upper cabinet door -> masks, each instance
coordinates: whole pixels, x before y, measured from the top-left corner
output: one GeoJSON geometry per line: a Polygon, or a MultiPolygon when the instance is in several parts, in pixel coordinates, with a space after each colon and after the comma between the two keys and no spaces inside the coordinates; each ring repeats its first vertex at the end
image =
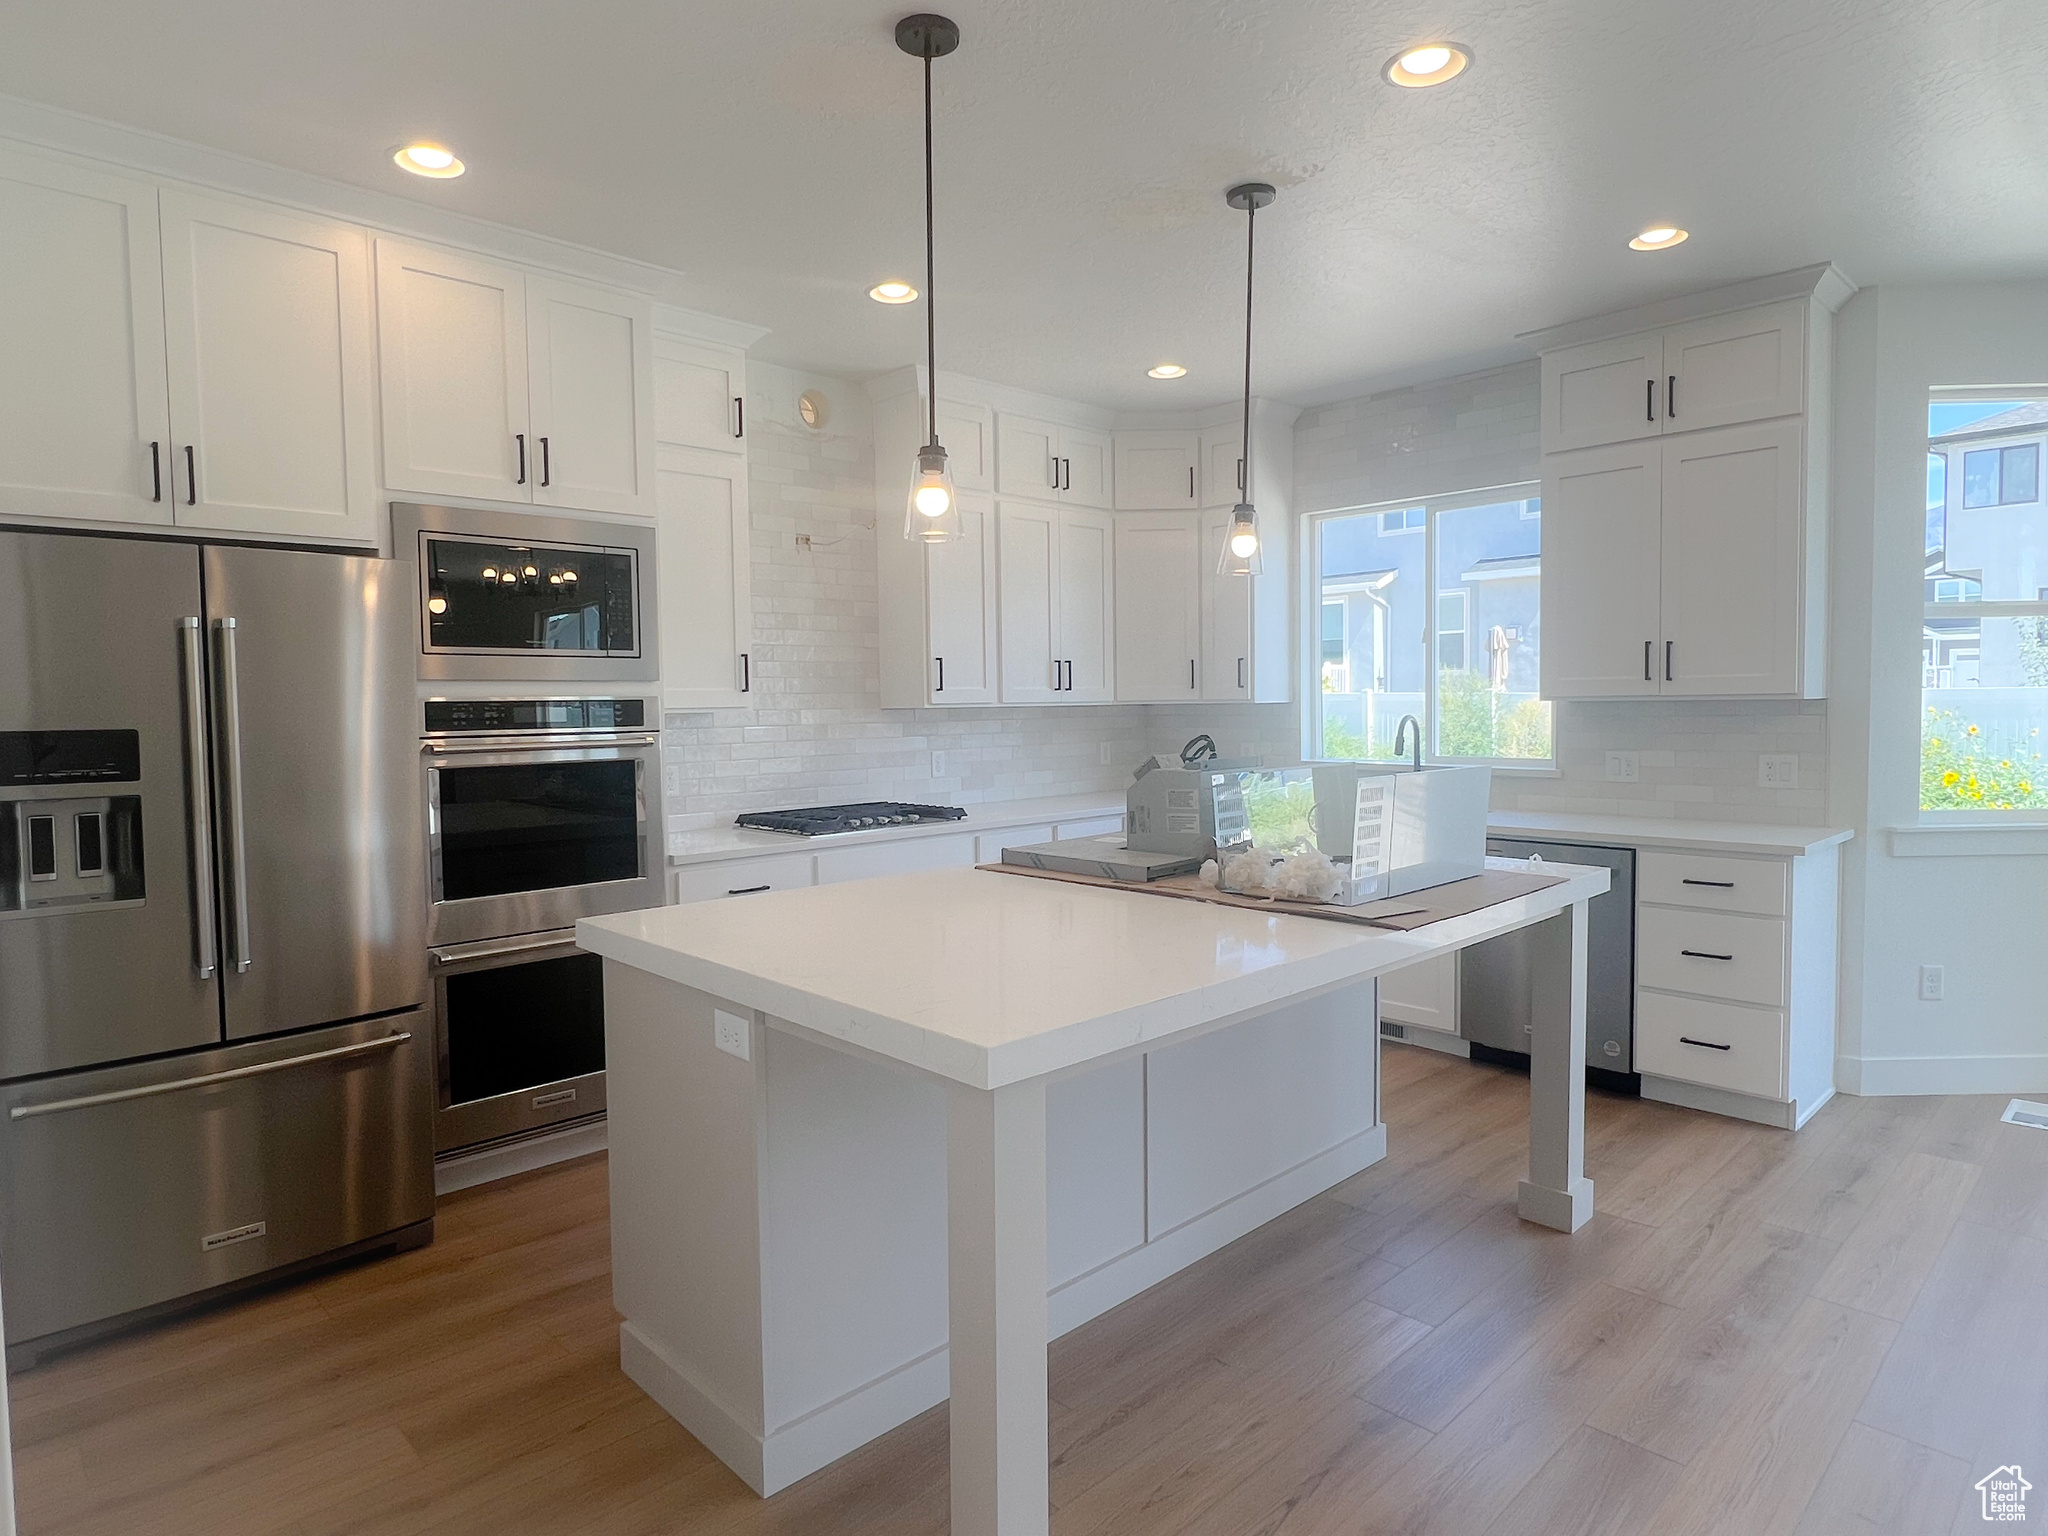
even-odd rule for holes
{"type": "Polygon", "coordinates": [[[1545,453],[1630,441],[1663,433],[1664,333],[1652,331],[1556,350],[1543,355],[1541,385],[1541,447],[1545,453]]]}
{"type": "Polygon", "coordinates": [[[378,237],[376,254],[385,483],[391,490],[512,501],[531,500],[533,454],[528,425],[528,374],[524,277],[517,269],[469,256],[378,237]]]}
{"type": "Polygon", "coordinates": [[[1065,700],[1069,702],[1109,702],[1115,697],[1116,641],[1114,595],[1114,518],[1108,513],[1076,508],[1061,511],[1058,545],[1058,587],[1056,601],[1060,657],[1065,661],[1065,700]]]}
{"type": "Polygon", "coordinates": [[[1201,643],[1200,515],[1189,513],[1134,513],[1115,519],[1114,601],[1117,699],[1122,702],[1184,702],[1199,698],[1198,662],[1201,643]]]}
{"type": "Polygon", "coordinates": [[[956,489],[962,491],[992,492],[995,488],[994,420],[992,411],[987,407],[959,404],[941,399],[938,405],[937,417],[941,443],[946,448],[956,489]]]}
{"type": "Polygon", "coordinates": [[[731,453],[744,452],[744,353],[736,349],[713,347],[668,336],[654,336],[652,344],[655,410],[655,433],[657,442],[731,453]]]}
{"type": "Polygon", "coordinates": [[[367,543],[379,539],[374,451],[374,355],[369,248],[365,231],[274,209],[168,189],[161,193],[162,255],[173,447],[166,488],[176,487],[175,519],[181,524],[367,543]]]}
{"type": "Polygon", "coordinates": [[[930,655],[927,659],[926,696],[932,705],[999,703],[1000,687],[997,671],[997,547],[996,514],[992,503],[979,494],[962,494],[960,504],[963,538],[924,545],[930,655]]]}
{"type": "Polygon", "coordinates": [[[1059,448],[1061,459],[1062,500],[1081,506],[1109,510],[1113,504],[1112,438],[1110,433],[1087,428],[1067,426],[1060,429],[1059,448]]]}
{"type": "Polygon", "coordinates": [[[1248,701],[1252,699],[1252,622],[1254,579],[1232,574],[1218,574],[1214,568],[1231,519],[1228,510],[1211,510],[1203,515],[1197,559],[1203,582],[1202,607],[1202,698],[1207,701],[1248,701]]]}
{"type": "Polygon", "coordinates": [[[1060,426],[1003,412],[997,415],[997,488],[1004,496],[1022,496],[1048,500],[1057,499],[1062,481],[1060,460],[1060,426]]]}
{"type": "MultiPolygon", "coordinates": [[[[1785,695],[1800,691],[1802,423],[1794,420],[1725,429],[1666,442],[1662,451],[1662,576],[1663,648],[1655,660],[1662,693],[1684,695],[1785,695]]],[[[1546,594],[1561,561],[1546,547],[1544,566],[1546,594]]],[[[1545,495],[1546,542],[1555,537],[1554,510],[1545,495]]],[[[1547,622],[1543,650],[1546,664],[1555,640],[1547,622]]]]}
{"type": "Polygon", "coordinates": [[[999,585],[1001,696],[1004,703],[1051,703],[1065,700],[1064,669],[1055,665],[1062,655],[1058,650],[1059,510],[1006,500],[997,509],[999,585]]]}
{"type": "Polygon", "coordinates": [[[0,151],[0,511],[157,524],[171,521],[169,419],[159,260],[158,197],[155,185],[9,149],[0,151]]]}
{"type": "Polygon", "coordinates": [[[657,456],[657,590],[663,703],[669,709],[736,707],[752,702],[750,556],[745,465],[730,455],[663,446],[657,456]]]}
{"type": "Polygon", "coordinates": [[[1650,443],[1584,451],[1545,460],[1542,485],[1543,573],[1541,592],[1541,693],[1546,698],[1615,698],[1659,693],[1663,659],[1660,605],[1660,443],[1650,443]]]}
{"type": "Polygon", "coordinates": [[[533,465],[533,502],[550,506],[652,515],[654,510],[651,304],[632,296],[547,277],[529,276],[526,283],[533,465]]]}
{"type": "Polygon", "coordinates": [[[1201,456],[1201,435],[1193,432],[1127,432],[1115,434],[1114,468],[1115,504],[1119,510],[1162,510],[1193,509],[1199,505],[1198,462],[1201,456]]]}
{"type": "Polygon", "coordinates": [[[1708,318],[1671,328],[1663,333],[1664,409],[1666,432],[1688,431],[1799,414],[1806,408],[1804,391],[1806,304],[1795,300],[1708,318]]]}
{"type": "Polygon", "coordinates": [[[1239,425],[1206,429],[1202,434],[1202,470],[1201,505],[1206,508],[1233,507],[1244,498],[1244,454],[1243,432],[1239,425]]]}

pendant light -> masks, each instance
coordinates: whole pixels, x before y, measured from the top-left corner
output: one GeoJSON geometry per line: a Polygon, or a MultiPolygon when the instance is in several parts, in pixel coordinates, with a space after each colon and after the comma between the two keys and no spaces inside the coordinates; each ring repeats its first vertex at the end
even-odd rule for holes
{"type": "Polygon", "coordinates": [[[960,44],[958,25],[941,15],[922,13],[903,18],[895,28],[896,43],[905,52],[923,60],[925,159],[926,285],[923,297],[927,318],[927,355],[928,439],[918,453],[906,506],[904,536],[907,540],[935,543],[964,537],[955,488],[946,453],[939,440],[936,418],[936,369],[933,268],[933,154],[931,60],[954,52],[960,44]]]}
{"type": "Polygon", "coordinates": [[[1255,219],[1257,210],[1270,204],[1276,195],[1274,186],[1263,183],[1245,183],[1231,188],[1225,196],[1230,207],[1247,212],[1246,310],[1241,498],[1233,510],[1217,565],[1218,574],[1252,576],[1261,575],[1263,564],[1256,510],[1252,502],[1252,460],[1250,442],[1253,253],[1255,245],[1255,219]]]}

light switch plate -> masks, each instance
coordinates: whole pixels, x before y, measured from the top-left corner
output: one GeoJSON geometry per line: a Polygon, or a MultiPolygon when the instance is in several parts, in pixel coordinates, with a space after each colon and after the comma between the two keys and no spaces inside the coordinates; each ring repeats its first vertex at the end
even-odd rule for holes
{"type": "Polygon", "coordinates": [[[714,1043],[718,1049],[743,1060],[750,1060],[750,1020],[722,1009],[714,1009],[714,1043]]]}
{"type": "Polygon", "coordinates": [[[1099,760],[1101,765],[1108,766],[1113,765],[1115,761],[1115,747],[1112,741],[1105,739],[1099,743],[1099,760]]]}
{"type": "Polygon", "coordinates": [[[942,751],[932,751],[931,756],[931,777],[935,779],[944,777],[946,772],[946,753],[942,751]]]}
{"type": "Polygon", "coordinates": [[[1632,751],[1608,751],[1605,755],[1605,775],[1607,782],[1634,783],[1639,781],[1639,753],[1632,751]]]}
{"type": "Polygon", "coordinates": [[[1758,786],[1780,789],[1796,789],[1798,785],[1798,756],[1789,755],[1764,755],[1759,758],[1758,786]]]}

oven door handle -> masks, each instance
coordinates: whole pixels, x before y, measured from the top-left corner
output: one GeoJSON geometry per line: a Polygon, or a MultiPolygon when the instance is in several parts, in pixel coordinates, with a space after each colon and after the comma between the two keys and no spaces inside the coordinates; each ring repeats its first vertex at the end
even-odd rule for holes
{"type": "Polygon", "coordinates": [[[516,955],[535,954],[552,949],[576,949],[573,928],[510,939],[482,941],[432,949],[428,952],[433,966],[440,969],[516,955]]]}
{"type": "Polygon", "coordinates": [[[528,751],[537,752],[568,748],[607,747],[646,747],[656,745],[660,737],[652,733],[631,735],[566,736],[497,738],[492,740],[430,741],[423,743],[422,751],[437,756],[528,751]]]}

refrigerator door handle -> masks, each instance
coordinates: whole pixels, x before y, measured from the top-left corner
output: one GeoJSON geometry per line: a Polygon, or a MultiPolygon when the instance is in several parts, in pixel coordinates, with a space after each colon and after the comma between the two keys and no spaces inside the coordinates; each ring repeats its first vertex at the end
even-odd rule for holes
{"type": "Polygon", "coordinates": [[[247,972],[253,961],[250,939],[246,825],[244,813],[244,783],[241,742],[237,656],[237,621],[233,616],[215,619],[219,658],[220,717],[223,745],[222,760],[231,860],[229,868],[234,965],[237,972],[247,972]]]}
{"type": "Polygon", "coordinates": [[[413,1038],[408,1030],[287,1058],[126,1089],[11,1107],[10,1119],[19,1120],[145,1098],[275,1073],[319,1062],[347,1058],[398,1047],[413,1038]]]}
{"type": "Polygon", "coordinates": [[[196,943],[195,965],[202,980],[214,976],[218,962],[216,939],[217,908],[213,872],[213,844],[205,754],[205,702],[201,621],[196,615],[179,619],[179,641],[185,694],[184,743],[189,791],[189,826],[192,848],[196,943]]]}

